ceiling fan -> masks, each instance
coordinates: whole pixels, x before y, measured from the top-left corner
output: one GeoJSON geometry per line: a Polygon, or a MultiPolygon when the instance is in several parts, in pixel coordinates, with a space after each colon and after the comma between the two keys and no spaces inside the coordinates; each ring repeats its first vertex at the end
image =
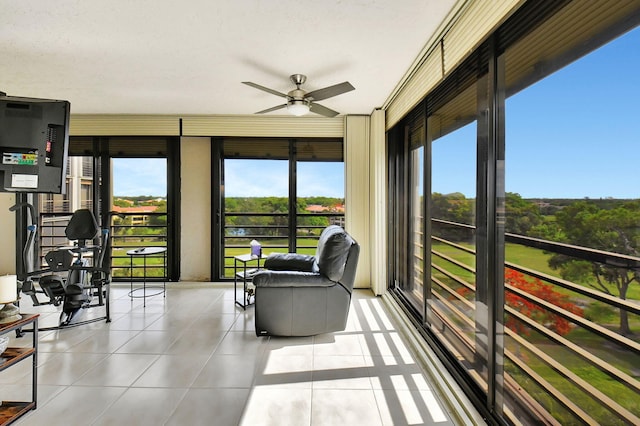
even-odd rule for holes
{"type": "Polygon", "coordinates": [[[242,82],[242,83],[255,88],[287,99],[287,103],[256,112],[256,114],[262,114],[284,108],[291,114],[296,116],[300,116],[304,115],[310,111],[328,117],[334,117],[339,114],[338,112],[316,103],[316,101],[327,99],[350,91],[355,89],[349,82],[345,82],[309,92],[307,92],[299,87],[306,82],[307,76],[300,74],[294,74],[290,76],[290,80],[296,85],[296,89],[291,90],[286,94],[277,91],[252,82],[242,82]]]}

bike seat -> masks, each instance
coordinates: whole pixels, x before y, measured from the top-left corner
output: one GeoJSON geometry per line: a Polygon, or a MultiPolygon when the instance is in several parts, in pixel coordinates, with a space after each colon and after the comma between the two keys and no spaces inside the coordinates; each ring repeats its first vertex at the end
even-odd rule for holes
{"type": "Polygon", "coordinates": [[[95,218],[95,217],[91,211],[87,209],[80,209],[74,212],[65,230],[66,237],[70,240],[77,240],[80,247],[86,246],[85,241],[94,239],[98,236],[100,229],[95,218]]]}

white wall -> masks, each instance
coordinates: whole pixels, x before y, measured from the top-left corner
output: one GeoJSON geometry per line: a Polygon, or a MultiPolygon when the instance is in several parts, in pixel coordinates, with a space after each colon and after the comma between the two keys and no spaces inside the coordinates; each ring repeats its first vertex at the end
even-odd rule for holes
{"type": "Polygon", "coordinates": [[[9,208],[15,204],[15,195],[8,193],[0,193],[0,275],[11,274],[16,274],[16,256],[15,258],[16,245],[15,212],[10,212],[9,208]]]}
{"type": "Polygon", "coordinates": [[[181,242],[180,277],[181,281],[210,281],[211,277],[211,155],[211,138],[183,137],[181,141],[181,227],[180,234],[181,242]]]}

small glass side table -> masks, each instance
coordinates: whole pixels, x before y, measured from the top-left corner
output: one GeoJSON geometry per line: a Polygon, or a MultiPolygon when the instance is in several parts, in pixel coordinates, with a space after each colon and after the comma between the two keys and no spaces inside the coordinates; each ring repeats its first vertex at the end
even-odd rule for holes
{"type": "Polygon", "coordinates": [[[267,255],[262,255],[259,257],[252,256],[251,254],[240,255],[234,256],[234,303],[246,310],[247,306],[255,302],[255,289],[249,286],[253,277],[257,272],[261,270],[261,260],[266,259],[267,255]],[[242,279],[242,298],[238,301],[238,279],[242,279]],[[257,262],[256,267],[252,267],[252,262],[257,262]],[[251,302],[251,298],[253,298],[253,302],[251,302]]]}

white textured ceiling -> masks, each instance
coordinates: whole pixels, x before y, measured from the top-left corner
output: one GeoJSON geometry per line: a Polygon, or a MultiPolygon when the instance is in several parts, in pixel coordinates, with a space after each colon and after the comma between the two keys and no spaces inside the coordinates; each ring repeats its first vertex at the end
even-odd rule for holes
{"type": "Polygon", "coordinates": [[[70,100],[73,113],[194,114],[249,114],[282,103],[282,98],[242,85],[241,81],[251,81],[285,93],[294,88],[287,76],[296,73],[306,74],[309,78],[303,88],[309,91],[349,80],[356,90],[319,103],[345,114],[367,114],[383,104],[457,0],[43,0],[0,0],[0,90],[10,95],[70,100]]]}

